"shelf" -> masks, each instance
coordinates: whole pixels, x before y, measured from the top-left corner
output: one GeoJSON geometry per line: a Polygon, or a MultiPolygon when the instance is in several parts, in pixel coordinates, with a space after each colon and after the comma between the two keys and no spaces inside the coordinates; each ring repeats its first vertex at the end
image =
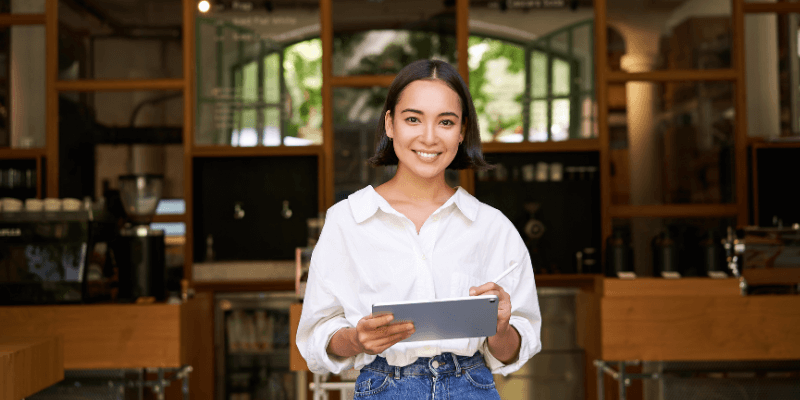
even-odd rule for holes
{"type": "Polygon", "coordinates": [[[800,13],[800,3],[745,3],[742,5],[744,13],[777,13],[781,14],[788,13],[800,13]]]}
{"type": "Polygon", "coordinates": [[[332,87],[389,87],[395,78],[396,75],[362,75],[358,76],[332,76],[330,79],[330,83],[332,87]]]}
{"type": "Polygon", "coordinates": [[[609,208],[608,212],[611,218],[635,218],[646,217],[653,218],[705,218],[736,217],[738,214],[738,206],[735,204],[668,204],[666,205],[613,205],[609,208]]]}
{"type": "Polygon", "coordinates": [[[251,281],[215,281],[193,282],[192,287],[198,292],[258,292],[281,291],[295,291],[295,280],[290,280],[251,281]]]}
{"type": "Polygon", "coordinates": [[[800,141],[753,141],[751,144],[754,149],[800,149],[800,141]]]}
{"type": "Polygon", "coordinates": [[[187,220],[187,216],[184,214],[169,214],[167,215],[157,215],[153,216],[152,221],[154,223],[172,223],[181,222],[185,223],[187,220]]]}
{"type": "Polygon", "coordinates": [[[42,148],[21,149],[17,148],[0,148],[0,159],[34,159],[46,156],[46,149],[42,148]]]}
{"type": "Polygon", "coordinates": [[[60,92],[79,92],[102,91],[138,91],[161,90],[183,90],[185,85],[184,79],[127,79],[105,80],[84,80],[62,81],[55,81],[55,89],[60,92]]]}
{"type": "Polygon", "coordinates": [[[735,69],[711,69],[709,70],[665,70],[636,73],[620,72],[608,72],[607,75],[608,82],[657,81],[734,81],[738,78],[735,69]]]}
{"type": "Polygon", "coordinates": [[[503,153],[544,152],[591,152],[600,150],[600,143],[599,139],[572,139],[574,140],[539,142],[524,142],[512,143],[490,142],[482,144],[483,153],[503,153]]]}
{"type": "Polygon", "coordinates": [[[247,147],[215,146],[196,146],[192,148],[192,156],[198,158],[206,157],[210,158],[223,157],[253,157],[276,156],[305,156],[309,155],[320,156],[324,153],[322,145],[311,145],[309,146],[269,146],[247,147]]]}
{"type": "Polygon", "coordinates": [[[0,15],[0,26],[27,25],[44,25],[46,21],[45,14],[14,14],[4,13],[0,15]]]}

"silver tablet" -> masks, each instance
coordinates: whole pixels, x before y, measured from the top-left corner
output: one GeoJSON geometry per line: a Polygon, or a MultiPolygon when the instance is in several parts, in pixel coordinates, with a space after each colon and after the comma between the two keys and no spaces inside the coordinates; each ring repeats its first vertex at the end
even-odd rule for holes
{"type": "Polygon", "coordinates": [[[393,323],[405,321],[412,321],[415,326],[415,333],[403,341],[414,341],[493,336],[496,332],[498,309],[498,298],[494,295],[482,295],[476,296],[440,299],[428,301],[407,301],[388,303],[379,303],[372,306],[373,315],[390,313],[394,315],[393,323]]]}

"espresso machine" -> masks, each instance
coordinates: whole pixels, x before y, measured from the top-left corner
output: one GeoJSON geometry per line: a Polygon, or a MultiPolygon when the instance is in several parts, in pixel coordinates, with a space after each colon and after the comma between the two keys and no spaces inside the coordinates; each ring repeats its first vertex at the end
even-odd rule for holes
{"type": "Polygon", "coordinates": [[[162,194],[163,176],[154,174],[139,174],[119,176],[119,187],[120,199],[126,215],[126,221],[113,245],[114,257],[118,270],[118,287],[117,302],[139,302],[162,301],[166,298],[166,275],[165,268],[166,260],[164,231],[149,228],[162,194]]]}

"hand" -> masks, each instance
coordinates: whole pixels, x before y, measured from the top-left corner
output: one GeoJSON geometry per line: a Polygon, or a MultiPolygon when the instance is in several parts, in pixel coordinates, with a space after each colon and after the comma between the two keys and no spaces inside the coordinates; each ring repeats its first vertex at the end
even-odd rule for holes
{"type": "Polygon", "coordinates": [[[388,314],[375,316],[369,315],[364,317],[358,322],[353,340],[360,353],[364,353],[372,355],[377,355],[398,342],[407,338],[412,335],[415,331],[413,323],[409,322],[396,323],[392,324],[393,319],[393,315],[388,314]]]}
{"type": "Polygon", "coordinates": [[[477,287],[471,287],[469,291],[470,296],[487,295],[496,295],[499,301],[498,310],[497,331],[496,335],[505,335],[511,327],[509,323],[511,314],[511,306],[510,295],[499,285],[493,282],[489,282],[477,287]]]}

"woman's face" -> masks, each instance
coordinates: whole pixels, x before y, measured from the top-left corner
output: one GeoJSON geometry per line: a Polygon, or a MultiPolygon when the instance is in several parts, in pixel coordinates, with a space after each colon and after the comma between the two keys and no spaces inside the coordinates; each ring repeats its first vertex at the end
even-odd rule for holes
{"type": "Polygon", "coordinates": [[[421,178],[429,179],[441,176],[457,154],[459,144],[463,139],[461,104],[459,96],[441,80],[418,80],[409,84],[401,93],[392,115],[388,111],[386,117],[386,135],[393,139],[393,146],[398,159],[398,173],[409,172],[421,178]]]}

